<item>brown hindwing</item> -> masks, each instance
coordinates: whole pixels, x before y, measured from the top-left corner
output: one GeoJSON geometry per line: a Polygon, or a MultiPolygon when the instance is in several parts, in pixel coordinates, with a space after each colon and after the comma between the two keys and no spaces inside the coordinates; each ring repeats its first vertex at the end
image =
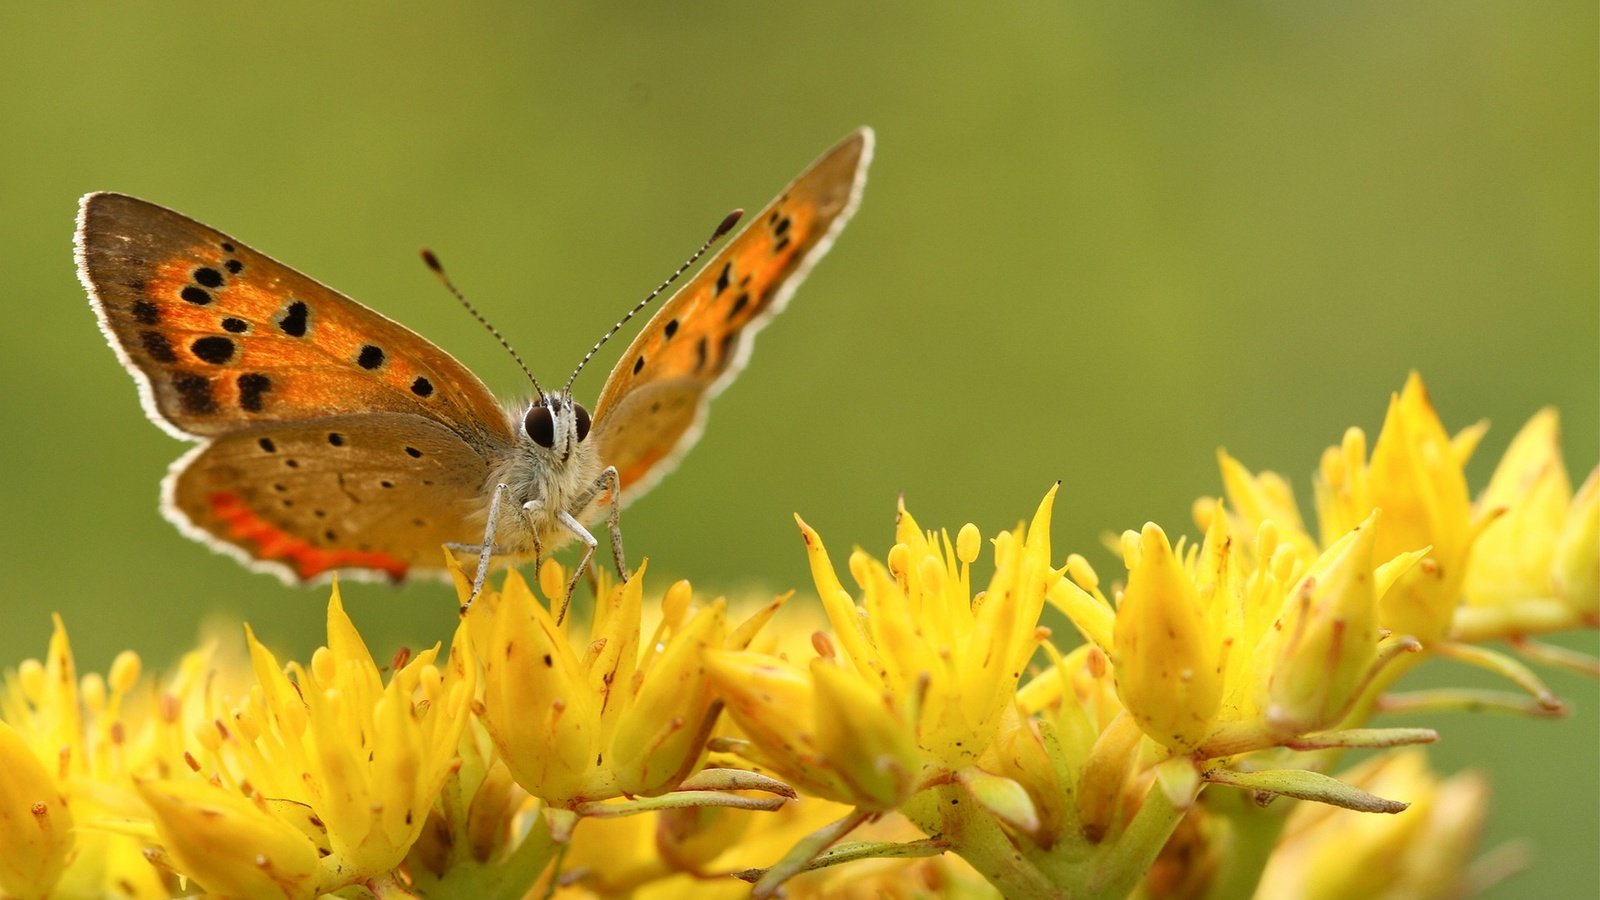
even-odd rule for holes
{"type": "Polygon", "coordinates": [[[288,580],[309,580],[335,569],[357,569],[398,579],[413,568],[436,569],[443,565],[442,542],[474,543],[483,535],[482,494],[488,468],[482,456],[448,429],[417,415],[375,414],[290,423],[259,425],[214,439],[179,461],[167,478],[165,513],[187,534],[288,580]]]}

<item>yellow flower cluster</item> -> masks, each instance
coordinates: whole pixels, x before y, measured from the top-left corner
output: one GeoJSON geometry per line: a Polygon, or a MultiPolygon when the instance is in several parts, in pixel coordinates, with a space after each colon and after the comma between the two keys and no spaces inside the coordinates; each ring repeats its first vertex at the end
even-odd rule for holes
{"type": "Polygon", "coordinates": [[[165,685],[142,681],[138,657],[126,652],[113,663],[109,677],[77,677],[65,630],[59,619],[45,663],[27,662],[7,679],[0,729],[0,765],[21,777],[7,778],[0,888],[15,896],[101,896],[110,889],[134,897],[170,897],[184,878],[222,895],[311,897],[390,876],[415,841],[456,759],[456,745],[470,713],[477,672],[469,655],[458,654],[446,670],[437,666],[437,646],[396,667],[385,684],[334,590],[328,613],[328,642],[306,668],[295,662],[283,668],[247,630],[250,680],[244,672],[212,669],[209,651],[192,652],[165,685]],[[16,815],[31,799],[38,811],[31,821],[16,815]],[[18,845],[32,849],[26,856],[9,851],[18,845]]]}
{"type": "Polygon", "coordinates": [[[1408,699],[1390,689],[1421,657],[1441,655],[1504,674],[1523,694],[1503,707],[1544,715],[1563,708],[1522,660],[1478,646],[1485,639],[1514,636],[1526,657],[1553,660],[1526,636],[1600,625],[1600,474],[1574,492],[1560,458],[1554,412],[1539,413],[1524,429],[1475,503],[1462,470],[1483,429],[1448,436],[1415,376],[1395,398],[1375,443],[1354,428],[1323,457],[1316,481],[1316,534],[1307,529],[1285,480],[1220,456],[1225,498],[1196,504],[1201,539],[1173,541],[1154,523],[1120,537],[1124,574],[1105,582],[1081,555],[1055,556],[1049,534],[1058,492],[1051,488],[1029,522],[984,541],[975,527],[927,532],[902,507],[893,544],[881,560],[859,549],[847,557],[848,589],[818,533],[799,523],[822,615],[775,600],[738,616],[679,581],[647,603],[648,563],[621,585],[601,579],[587,624],[551,614],[566,601],[567,573],[548,561],[532,588],[515,571],[476,599],[450,644],[377,665],[332,592],[325,645],[305,664],[280,662],[246,629],[247,662],[195,650],[164,680],[149,679],[129,652],[103,676],[78,674],[60,621],[46,655],[6,674],[0,708],[0,895],[309,897],[361,890],[379,897],[536,896],[756,896],[1027,897],[1201,894],[1456,896],[1480,887],[1493,866],[1468,867],[1487,806],[1479,778],[1436,779],[1417,747],[1387,751],[1335,777],[1342,751],[1427,743],[1432,731],[1371,726],[1380,708],[1437,709],[1462,699],[1442,691],[1408,699]],[[1085,639],[1072,648],[1042,622],[1059,614],[1085,639]],[[805,627],[765,628],[779,615],[814,618],[805,627]]]}

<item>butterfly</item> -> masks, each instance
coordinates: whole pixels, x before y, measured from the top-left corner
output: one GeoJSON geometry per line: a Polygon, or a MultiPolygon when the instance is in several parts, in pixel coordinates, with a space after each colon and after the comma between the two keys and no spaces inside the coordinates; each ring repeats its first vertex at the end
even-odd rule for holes
{"type": "Polygon", "coordinates": [[[567,588],[569,595],[599,545],[588,526],[605,515],[618,573],[628,578],[618,524],[619,509],[657,482],[697,440],[710,401],[745,365],[756,333],[787,301],[856,210],[873,150],[874,133],[863,127],[820,156],[654,313],[609,373],[592,414],[571,396],[572,377],[561,390],[547,391],[536,381],[529,401],[503,406],[473,372],[421,335],[223,233],[156,204],[117,193],[92,193],[82,198],[75,240],[78,271],[108,342],[135,379],[148,418],[176,437],[200,442],[172,465],[163,483],[162,513],[186,535],[288,582],[310,582],[335,571],[399,581],[410,573],[442,570],[441,546],[478,555],[475,597],[491,563],[524,563],[577,538],[585,547],[567,588]]]}

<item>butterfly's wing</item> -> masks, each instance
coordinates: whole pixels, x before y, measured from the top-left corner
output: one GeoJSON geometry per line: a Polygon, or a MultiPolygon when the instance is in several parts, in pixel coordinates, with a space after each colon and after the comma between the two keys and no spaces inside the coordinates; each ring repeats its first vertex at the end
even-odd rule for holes
{"type": "Polygon", "coordinates": [[[203,437],[226,434],[253,425],[363,412],[389,412],[416,415],[442,422],[469,441],[512,442],[510,427],[497,401],[481,381],[455,359],[412,331],[230,237],[168,209],[124,195],[98,192],[83,198],[76,238],[79,272],[108,339],[137,380],[150,418],[178,436],[203,437]]]}
{"type": "Polygon", "coordinates": [[[609,375],[595,410],[593,436],[603,462],[618,468],[624,501],[638,497],[668,471],[697,438],[709,400],[731,381],[746,362],[756,332],[783,307],[814,263],[823,255],[856,209],[873,149],[873,131],[863,127],[824,154],[763,210],[652,317],[609,375]]]}
{"type": "Polygon", "coordinates": [[[475,543],[483,534],[483,493],[489,470],[483,456],[449,429],[432,420],[409,414],[377,413],[278,424],[258,424],[217,437],[175,463],[164,484],[164,512],[183,532],[256,568],[290,580],[309,580],[335,569],[351,569],[398,579],[414,568],[439,568],[442,542],[475,543]]]}
{"type": "Polygon", "coordinates": [[[397,577],[412,565],[438,567],[440,541],[480,538],[485,472],[506,454],[514,441],[506,415],[482,382],[456,360],[417,334],[230,237],[160,206],[119,194],[97,193],[83,198],[76,238],[79,270],[105,334],[137,381],[150,418],[176,436],[211,439],[176,463],[166,480],[164,512],[186,533],[261,569],[303,580],[337,567],[397,577]]]}

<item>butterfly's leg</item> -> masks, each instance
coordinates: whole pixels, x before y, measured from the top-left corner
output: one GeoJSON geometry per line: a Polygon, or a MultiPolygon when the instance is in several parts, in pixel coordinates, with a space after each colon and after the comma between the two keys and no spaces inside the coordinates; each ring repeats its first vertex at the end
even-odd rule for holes
{"type": "Polygon", "coordinates": [[[608,526],[615,564],[620,578],[625,582],[631,577],[626,565],[620,526],[620,480],[617,470],[614,466],[607,466],[600,475],[596,483],[597,488],[605,487],[609,494],[608,526]]]}
{"type": "Polygon", "coordinates": [[[487,575],[494,545],[494,534],[497,523],[500,504],[503,496],[508,489],[508,485],[502,482],[497,484],[491,498],[484,535],[479,550],[479,560],[471,592],[467,601],[461,608],[461,613],[465,614],[482,589],[487,575]]]}
{"type": "Polygon", "coordinates": [[[591,561],[599,542],[579,521],[564,510],[559,510],[557,518],[558,522],[576,536],[585,546],[584,552],[567,585],[566,595],[556,620],[558,625],[563,621],[577,584],[591,561]]]}
{"type": "Polygon", "coordinates": [[[525,502],[522,507],[523,512],[532,540],[534,552],[534,571],[536,579],[542,566],[542,542],[540,538],[540,523],[545,520],[544,501],[538,498],[525,502]]]}
{"type": "Polygon", "coordinates": [[[607,466],[573,507],[580,509],[586,508],[593,498],[603,490],[607,492],[608,518],[607,524],[612,547],[614,560],[619,577],[625,582],[631,577],[626,566],[620,528],[620,479],[615,466],[607,466]]]}
{"type": "Polygon", "coordinates": [[[544,501],[540,499],[526,501],[522,506],[523,514],[526,520],[533,550],[533,569],[536,579],[542,569],[543,559],[542,555],[543,545],[540,535],[540,523],[545,519],[544,508],[544,501]]]}

